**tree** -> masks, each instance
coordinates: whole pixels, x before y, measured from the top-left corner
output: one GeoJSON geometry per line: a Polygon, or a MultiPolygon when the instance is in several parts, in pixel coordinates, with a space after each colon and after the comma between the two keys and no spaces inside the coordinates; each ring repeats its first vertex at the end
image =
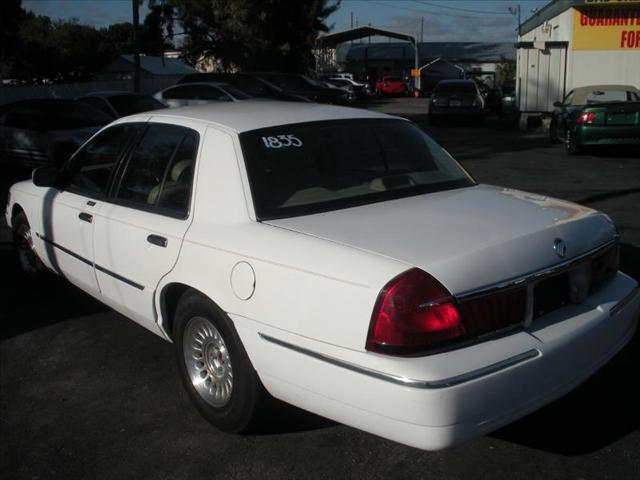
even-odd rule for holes
{"type": "Polygon", "coordinates": [[[21,8],[21,0],[4,0],[0,2],[0,63],[9,63],[13,61],[15,57],[15,53],[19,46],[19,27],[25,15],[25,11],[21,8]]]}
{"type": "Polygon", "coordinates": [[[184,57],[192,63],[210,57],[221,62],[225,68],[234,67],[244,70],[270,70],[302,72],[314,67],[313,49],[318,33],[330,30],[324,22],[328,16],[339,8],[340,0],[298,0],[294,2],[285,0],[163,0],[162,4],[172,6],[174,18],[182,25],[185,37],[181,50],[184,57]]]}
{"type": "Polygon", "coordinates": [[[171,37],[173,33],[173,26],[170,20],[171,16],[171,9],[168,5],[160,4],[152,4],[141,28],[140,35],[140,43],[141,53],[148,55],[162,56],[165,51],[170,50],[174,48],[173,43],[166,38],[171,37]]]}
{"type": "MultiPolygon", "coordinates": [[[[91,26],[79,24],[77,20],[61,21],[52,21],[49,17],[24,11],[20,6],[20,0],[0,0],[0,47],[2,54],[1,62],[9,66],[1,74],[29,82],[39,83],[46,80],[55,82],[88,80],[98,71],[124,54],[131,54],[133,50],[133,28],[130,22],[113,24],[105,28],[97,29],[91,26]]],[[[152,7],[141,29],[142,37],[141,52],[150,55],[159,55],[173,46],[166,39],[165,30],[171,31],[171,26],[167,27],[166,7],[152,7]]]]}
{"type": "Polygon", "coordinates": [[[516,75],[516,62],[508,60],[502,56],[500,63],[497,64],[496,69],[496,78],[497,82],[501,84],[505,82],[505,81],[514,80],[516,75]]]}

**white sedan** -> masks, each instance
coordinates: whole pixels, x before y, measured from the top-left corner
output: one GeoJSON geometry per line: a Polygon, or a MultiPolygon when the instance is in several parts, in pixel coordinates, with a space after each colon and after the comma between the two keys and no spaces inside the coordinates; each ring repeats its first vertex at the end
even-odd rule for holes
{"type": "Polygon", "coordinates": [[[203,416],[224,431],[237,432],[250,428],[268,395],[351,426],[421,449],[440,449],[494,430],[562,396],[590,376],[620,350],[634,334],[640,308],[638,283],[618,270],[618,240],[615,227],[605,214],[561,200],[478,183],[423,131],[409,121],[369,111],[312,104],[246,101],[241,103],[151,112],[117,120],[91,138],[59,173],[47,166],[34,171],[33,179],[13,185],[5,216],[13,228],[23,270],[36,276],[44,267],[59,273],[90,294],[173,344],[185,387],[203,416]]]}

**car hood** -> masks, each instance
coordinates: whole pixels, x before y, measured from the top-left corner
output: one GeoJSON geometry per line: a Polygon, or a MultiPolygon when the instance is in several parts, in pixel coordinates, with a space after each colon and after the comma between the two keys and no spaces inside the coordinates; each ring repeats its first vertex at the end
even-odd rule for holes
{"type": "Polygon", "coordinates": [[[616,229],[605,214],[570,202],[515,190],[485,185],[476,186],[405,198],[313,215],[267,221],[265,223],[382,255],[423,269],[438,279],[454,294],[458,294],[524,275],[556,264],[589,251],[614,238],[616,229]],[[554,250],[554,240],[563,239],[567,248],[565,258],[560,258],[554,250]]]}

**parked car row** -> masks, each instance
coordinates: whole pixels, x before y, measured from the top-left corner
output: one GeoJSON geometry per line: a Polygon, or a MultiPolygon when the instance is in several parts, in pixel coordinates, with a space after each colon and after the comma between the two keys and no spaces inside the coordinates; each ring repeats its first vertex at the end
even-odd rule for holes
{"type": "Polygon", "coordinates": [[[238,102],[250,99],[264,99],[301,102],[319,102],[333,104],[350,104],[355,98],[363,95],[362,85],[347,79],[342,79],[346,84],[331,78],[326,81],[312,79],[303,75],[272,72],[257,73],[207,73],[187,75],[176,84],[156,93],[152,96],[119,91],[96,92],[73,99],[37,99],[21,101],[0,106],[0,163],[28,166],[51,164],[59,167],[88,139],[103,126],[118,118],[142,112],[216,102],[238,102]]]}

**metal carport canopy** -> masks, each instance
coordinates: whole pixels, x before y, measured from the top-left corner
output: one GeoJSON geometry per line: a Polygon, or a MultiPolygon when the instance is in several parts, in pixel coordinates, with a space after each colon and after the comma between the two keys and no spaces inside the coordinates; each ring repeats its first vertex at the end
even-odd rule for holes
{"type": "MultiPolygon", "coordinates": [[[[363,26],[356,28],[330,34],[317,38],[317,46],[320,48],[336,48],[338,44],[357,39],[373,36],[383,36],[407,41],[413,45],[415,54],[414,63],[415,70],[419,68],[419,60],[418,47],[416,37],[406,34],[369,26],[363,26]]],[[[415,84],[416,89],[420,90],[420,77],[416,77],[415,84]]]]}
{"type": "Polygon", "coordinates": [[[319,47],[330,48],[336,48],[338,44],[353,40],[373,36],[383,36],[407,41],[416,46],[416,39],[414,36],[398,32],[367,26],[363,26],[356,28],[330,34],[317,38],[317,43],[319,47]]]}

